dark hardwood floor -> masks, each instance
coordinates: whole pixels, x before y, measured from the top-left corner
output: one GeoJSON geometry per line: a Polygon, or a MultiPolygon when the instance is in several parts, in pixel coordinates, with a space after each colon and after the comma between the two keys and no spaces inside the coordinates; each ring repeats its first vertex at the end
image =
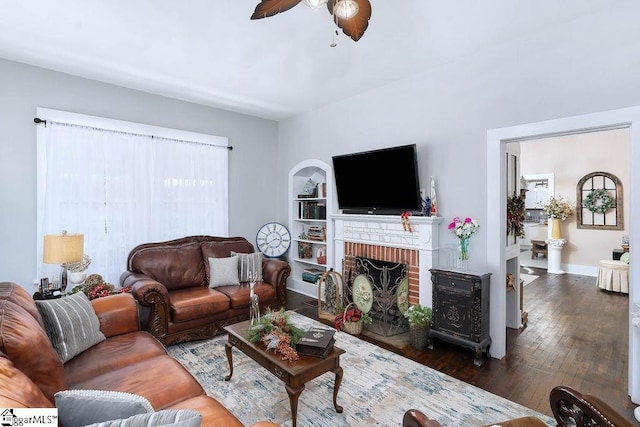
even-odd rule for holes
{"type": "MultiPolygon", "coordinates": [[[[549,393],[556,385],[568,385],[582,392],[597,395],[630,420],[635,421],[633,414],[635,407],[628,395],[628,295],[600,291],[595,284],[595,278],[586,276],[546,274],[546,270],[523,267],[522,272],[541,276],[524,288],[524,309],[528,314],[527,326],[518,330],[507,328],[507,355],[502,359],[489,359],[480,367],[473,365],[473,351],[437,340],[434,350],[415,350],[408,346],[400,349],[361,335],[361,338],[456,378],[553,417],[549,402],[549,393]]],[[[307,305],[310,297],[289,291],[286,309],[295,309],[300,313],[317,320],[317,309],[307,305]]]]}

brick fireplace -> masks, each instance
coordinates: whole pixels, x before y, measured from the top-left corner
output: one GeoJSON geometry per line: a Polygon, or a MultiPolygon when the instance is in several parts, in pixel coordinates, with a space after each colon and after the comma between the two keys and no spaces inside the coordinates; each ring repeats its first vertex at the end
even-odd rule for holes
{"type": "Polygon", "coordinates": [[[412,232],[404,230],[400,216],[382,215],[353,215],[341,214],[331,216],[334,223],[334,262],[335,270],[345,275],[350,271],[355,271],[355,257],[362,257],[391,262],[408,264],[409,292],[410,305],[418,303],[431,307],[432,286],[429,269],[437,265],[439,248],[439,227],[442,217],[410,217],[412,232]]]}

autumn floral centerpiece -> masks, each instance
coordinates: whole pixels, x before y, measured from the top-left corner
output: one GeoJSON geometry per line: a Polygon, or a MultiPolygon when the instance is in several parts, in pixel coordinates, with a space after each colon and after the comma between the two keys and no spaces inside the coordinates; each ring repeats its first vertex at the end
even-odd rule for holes
{"type": "Polygon", "coordinates": [[[267,350],[273,350],[283,358],[281,359],[291,362],[298,360],[299,356],[295,349],[296,345],[303,336],[305,332],[291,323],[289,316],[282,308],[278,311],[274,311],[268,310],[255,324],[250,326],[246,332],[248,340],[255,343],[260,342],[264,343],[267,350]]]}
{"type": "Polygon", "coordinates": [[[448,225],[448,229],[453,231],[459,240],[459,249],[460,253],[459,255],[461,260],[468,260],[469,240],[471,236],[477,232],[479,228],[478,220],[467,217],[464,220],[459,217],[454,217],[450,224],[448,225]]]}
{"type": "Polygon", "coordinates": [[[551,237],[554,239],[561,239],[561,232],[560,221],[563,221],[573,215],[574,211],[574,204],[571,203],[565,200],[561,197],[557,198],[553,197],[542,207],[545,214],[551,221],[552,230],[551,231],[551,237]]]}
{"type": "Polygon", "coordinates": [[[120,293],[131,293],[131,287],[127,287],[116,289],[115,286],[109,283],[105,282],[102,276],[98,274],[92,274],[88,276],[83,284],[75,286],[68,294],[72,294],[78,292],[82,292],[86,294],[89,300],[120,293]]]}
{"type": "Polygon", "coordinates": [[[573,215],[574,211],[574,205],[560,197],[557,198],[553,197],[543,206],[543,211],[548,218],[564,220],[573,215]]]}

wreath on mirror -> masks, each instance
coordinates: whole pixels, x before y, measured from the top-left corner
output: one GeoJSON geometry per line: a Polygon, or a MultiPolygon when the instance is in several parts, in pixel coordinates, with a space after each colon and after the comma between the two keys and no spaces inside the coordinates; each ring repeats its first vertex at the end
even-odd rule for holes
{"type": "Polygon", "coordinates": [[[583,207],[594,213],[603,214],[607,211],[615,206],[615,203],[613,199],[605,188],[599,189],[594,189],[589,192],[585,198],[583,202],[583,207]]]}

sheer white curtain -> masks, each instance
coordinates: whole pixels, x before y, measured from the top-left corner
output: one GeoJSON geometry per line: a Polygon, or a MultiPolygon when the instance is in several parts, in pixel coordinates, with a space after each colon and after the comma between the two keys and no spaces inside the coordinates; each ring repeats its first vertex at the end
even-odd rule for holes
{"type": "MultiPolygon", "coordinates": [[[[59,233],[64,229],[72,233],[83,233],[85,237],[85,251],[93,260],[88,272],[101,274],[107,282],[119,286],[119,276],[126,268],[126,258],[132,248],[141,243],[166,240],[190,235],[205,234],[224,236],[228,233],[228,148],[207,144],[48,121],[44,133],[45,154],[40,157],[39,167],[44,168],[43,199],[39,205],[43,211],[38,216],[41,222],[39,240],[39,260],[41,256],[42,234],[59,233]]],[[[59,271],[59,266],[48,266],[44,264],[38,277],[51,277],[59,271]]]]}

